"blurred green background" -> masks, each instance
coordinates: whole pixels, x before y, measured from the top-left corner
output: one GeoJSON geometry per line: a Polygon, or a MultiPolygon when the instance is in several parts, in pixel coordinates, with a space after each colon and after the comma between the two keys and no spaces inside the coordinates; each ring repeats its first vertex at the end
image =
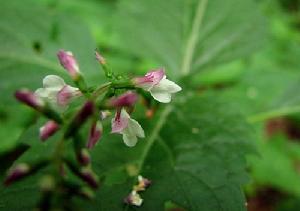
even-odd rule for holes
{"type": "MultiPolygon", "coordinates": [[[[258,150],[258,155],[248,157],[251,180],[245,188],[248,204],[248,210],[254,211],[285,210],[300,210],[300,49],[300,0],[257,0],[248,4],[249,1],[224,1],[223,5],[212,5],[209,16],[222,20],[218,15],[233,8],[238,11],[233,17],[225,20],[221,24],[212,22],[205,27],[203,33],[199,35],[204,44],[200,46],[199,54],[204,55],[197,60],[192,70],[195,74],[189,80],[189,86],[198,92],[218,92],[246,116],[247,120],[254,128],[253,132],[258,150]],[[223,48],[230,48],[230,53],[223,53],[223,48]],[[258,11],[252,9],[252,3],[258,6],[258,11]],[[228,44],[222,40],[236,40],[228,44]],[[254,30],[246,28],[254,24],[254,30]],[[217,27],[211,31],[210,26],[217,27]]],[[[20,87],[38,88],[45,74],[53,73],[65,76],[56,60],[57,49],[63,48],[73,51],[81,64],[81,69],[90,84],[95,85],[104,82],[104,78],[93,57],[93,50],[98,47],[116,72],[130,74],[143,74],[152,67],[165,66],[170,77],[176,81],[181,67],[177,64],[182,55],[178,51],[181,47],[180,39],[185,36],[185,29],[177,35],[177,26],[181,23],[170,14],[179,14],[180,10],[167,0],[149,1],[149,10],[137,10],[141,13],[128,16],[131,12],[143,7],[146,1],[114,0],[40,0],[8,1],[0,0],[0,141],[0,153],[13,147],[31,120],[32,114],[30,110],[16,103],[13,97],[13,91],[20,87]],[[162,14],[150,13],[151,9],[162,14]],[[155,33],[148,28],[156,28],[155,33]],[[139,22],[142,13],[144,18],[139,22]]],[[[191,8],[194,1],[190,1],[191,8]]]]}

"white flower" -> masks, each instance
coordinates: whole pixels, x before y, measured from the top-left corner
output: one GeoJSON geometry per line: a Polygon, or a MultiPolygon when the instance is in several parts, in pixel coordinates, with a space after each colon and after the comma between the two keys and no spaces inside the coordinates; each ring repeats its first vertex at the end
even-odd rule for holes
{"type": "Polygon", "coordinates": [[[136,191],[132,191],[124,200],[125,203],[130,205],[141,206],[143,202],[143,200],[140,196],[136,191]]]}
{"type": "Polygon", "coordinates": [[[130,118],[129,114],[127,113],[125,109],[120,109],[122,110],[118,110],[114,119],[112,119],[112,133],[119,133],[123,135],[123,140],[126,145],[130,147],[131,147],[135,146],[138,140],[137,137],[141,138],[145,138],[144,131],[139,123],[135,120],[130,118]]]}
{"type": "Polygon", "coordinates": [[[67,85],[61,77],[54,75],[47,75],[43,80],[43,88],[40,88],[35,91],[35,95],[36,95],[50,103],[50,104],[56,108],[63,108],[67,106],[68,104],[73,98],[81,95],[81,93],[78,88],[77,88],[67,85]]]}
{"type": "Polygon", "coordinates": [[[175,83],[167,79],[163,68],[157,70],[149,72],[143,77],[138,77],[133,79],[133,82],[136,86],[141,88],[147,91],[149,91],[153,98],[158,101],[164,103],[169,103],[171,100],[171,94],[178,92],[182,90],[182,88],[175,83]]]}

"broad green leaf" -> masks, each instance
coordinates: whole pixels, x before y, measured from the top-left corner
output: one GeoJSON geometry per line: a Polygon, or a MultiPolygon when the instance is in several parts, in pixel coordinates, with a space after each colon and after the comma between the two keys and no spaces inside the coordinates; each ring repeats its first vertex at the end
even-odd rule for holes
{"type": "Polygon", "coordinates": [[[92,55],[96,45],[88,32],[88,28],[77,19],[62,14],[50,7],[43,7],[38,5],[37,2],[29,0],[21,1],[13,0],[11,1],[5,1],[1,3],[0,11],[1,15],[0,24],[0,81],[1,103],[7,102],[7,100],[11,99],[15,90],[24,87],[35,89],[41,86],[41,82],[43,77],[50,74],[56,74],[66,76],[65,71],[61,68],[55,54],[60,49],[72,50],[79,62],[82,71],[89,81],[94,81],[101,80],[101,75],[96,62],[92,55]]]}
{"type": "MultiPolygon", "coordinates": [[[[189,210],[245,210],[245,199],[241,187],[248,179],[245,169],[245,154],[253,152],[252,139],[252,130],[243,120],[242,116],[231,110],[231,106],[223,101],[220,95],[209,95],[199,97],[192,96],[178,99],[178,103],[164,107],[156,117],[157,123],[153,120],[151,125],[147,124],[148,120],[139,120],[147,131],[145,140],[141,140],[135,148],[129,148],[125,146],[120,136],[106,133],[100,142],[92,152],[93,166],[98,175],[106,177],[97,193],[95,201],[85,203],[78,201],[73,202],[89,210],[136,210],[123,204],[123,198],[127,196],[136,181],[136,175],[141,174],[153,181],[151,187],[141,194],[145,201],[140,210],[163,210],[165,203],[171,202],[189,210]]],[[[22,187],[28,187],[28,182],[32,183],[32,179],[25,180],[0,192],[0,202],[5,209],[15,210],[21,207],[29,207],[29,203],[34,206],[32,199],[16,204],[12,199],[12,193],[16,197],[18,188],[22,188],[21,195],[31,194],[32,188],[28,190],[22,187]]],[[[33,155],[29,150],[25,153],[27,161],[38,156],[40,148],[41,153],[45,153],[45,147],[35,147],[33,155]]],[[[105,128],[107,132],[110,128],[105,128]]]]}
{"type": "Polygon", "coordinates": [[[264,21],[255,3],[251,0],[174,0],[169,1],[151,0],[133,0],[129,1],[123,0],[120,4],[120,15],[117,20],[121,44],[127,51],[132,51],[135,55],[150,57],[160,65],[166,67],[172,76],[184,76],[190,73],[199,71],[209,65],[213,65],[248,55],[261,46],[264,36],[264,21]]]}

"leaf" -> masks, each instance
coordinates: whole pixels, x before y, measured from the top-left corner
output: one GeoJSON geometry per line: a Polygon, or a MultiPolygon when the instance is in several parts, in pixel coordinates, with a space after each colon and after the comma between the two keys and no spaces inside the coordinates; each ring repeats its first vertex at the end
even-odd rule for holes
{"type": "Polygon", "coordinates": [[[14,91],[22,87],[27,87],[33,89],[40,87],[44,76],[51,74],[56,74],[66,76],[65,72],[60,66],[55,53],[62,48],[73,51],[79,62],[82,71],[89,81],[95,81],[98,77],[101,81],[100,72],[97,68],[97,64],[93,57],[93,52],[96,45],[90,35],[87,28],[78,20],[69,16],[66,16],[49,7],[43,7],[38,5],[37,1],[26,0],[21,2],[16,0],[2,2],[0,10],[1,15],[0,24],[0,83],[1,103],[11,101],[14,91]]]}
{"type": "MultiPolygon", "coordinates": [[[[245,199],[241,187],[248,179],[245,169],[246,165],[244,155],[253,152],[252,139],[252,131],[247,124],[243,121],[243,117],[231,110],[231,106],[225,103],[219,95],[208,95],[200,97],[192,96],[180,99],[177,104],[166,106],[157,117],[158,122],[152,125],[147,125],[148,120],[139,122],[149,131],[145,140],[141,140],[135,148],[129,148],[125,146],[120,136],[107,133],[92,152],[93,166],[97,174],[106,178],[99,189],[94,201],[86,203],[81,201],[74,201],[78,206],[88,210],[135,210],[125,206],[122,202],[136,182],[136,176],[140,174],[152,180],[153,184],[145,192],[141,194],[145,201],[140,210],[162,210],[166,202],[171,202],[188,210],[245,210],[245,199]]],[[[18,188],[23,188],[20,194],[26,195],[27,191],[24,187],[28,187],[28,182],[32,182],[32,178],[24,180],[16,185],[0,191],[0,203],[7,209],[29,206],[28,201],[21,202],[16,205],[12,199],[12,193],[16,198],[18,188]]],[[[40,153],[45,153],[46,147],[39,147],[37,142],[34,155],[28,152],[26,160],[40,155],[38,149],[42,149],[40,153]]],[[[28,190],[31,194],[32,189],[28,190]]]]}
{"type": "Polygon", "coordinates": [[[125,49],[139,56],[150,57],[160,65],[166,66],[172,76],[184,76],[190,73],[197,72],[209,65],[214,65],[245,56],[251,53],[261,46],[264,39],[264,20],[253,1],[249,0],[245,0],[241,1],[237,0],[215,0],[211,1],[207,0],[173,0],[169,1],[149,0],[137,0],[127,1],[123,0],[120,4],[120,16],[117,20],[121,43],[125,49]]]}
{"type": "Polygon", "coordinates": [[[127,174],[127,179],[124,183],[108,184],[104,182],[96,197],[96,202],[89,206],[88,210],[122,210],[122,199],[128,195],[132,187],[136,182],[136,175],[140,174],[153,181],[153,185],[142,194],[144,203],[140,210],[162,210],[166,201],[170,201],[188,210],[245,210],[245,201],[241,187],[248,179],[245,170],[246,165],[244,155],[253,151],[253,147],[249,142],[252,138],[251,129],[243,122],[243,118],[230,110],[230,106],[226,106],[223,101],[215,100],[216,96],[193,97],[189,98],[185,101],[172,106],[166,106],[158,118],[158,122],[154,126],[150,133],[146,135],[146,140],[141,140],[136,148],[126,148],[120,139],[116,140],[106,136],[93,152],[94,166],[97,170],[98,174],[110,177],[112,169],[118,169],[121,175],[127,174]],[[133,170],[135,177],[128,175],[133,170]]]}

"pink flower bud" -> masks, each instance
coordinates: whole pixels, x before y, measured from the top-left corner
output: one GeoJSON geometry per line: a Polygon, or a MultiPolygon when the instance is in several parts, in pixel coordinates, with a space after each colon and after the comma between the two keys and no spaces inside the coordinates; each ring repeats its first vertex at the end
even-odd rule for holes
{"type": "Polygon", "coordinates": [[[51,120],[47,122],[46,123],[46,124],[40,128],[40,139],[43,141],[47,140],[50,137],[56,133],[59,128],[59,126],[55,121],[51,120]]]}
{"type": "Polygon", "coordinates": [[[90,162],[90,156],[88,151],[86,151],[88,150],[84,148],[82,149],[81,149],[77,155],[77,158],[78,162],[84,166],[88,165],[90,162]]]}
{"type": "Polygon", "coordinates": [[[101,65],[105,65],[106,63],[106,61],[104,57],[97,51],[95,51],[95,56],[97,60],[101,65]]]}
{"type": "Polygon", "coordinates": [[[137,99],[138,98],[136,93],[131,91],[127,91],[127,92],[117,97],[112,97],[114,98],[110,99],[109,105],[113,107],[128,107],[132,106],[136,103],[137,99]]]}
{"type": "Polygon", "coordinates": [[[91,187],[96,189],[97,187],[98,189],[99,184],[97,176],[89,169],[87,168],[85,168],[81,170],[81,178],[91,187]]]}
{"type": "Polygon", "coordinates": [[[79,67],[75,58],[72,53],[73,52],[61,50],[57,53],[57,55],[61,65],[68,71],[73,80],[76,80],[80,74],[79,67]]]}
{"type": "Polygon", "coordinates": [[[38,97],[32,92],[28,90],[24,89],[22,90],[16,91],[15,95],[16,99],[25,104],[37,110],[43,109],[41,108],[44,107],[45,103],[44,104],[43,100],[38,97]]]}
{"type": "Polygon", "coordinates": [[[11,184],[11,183],[19,180],[26,176],[27,176],[30,171],[30,166],[28,164],[22,163],[23,164],[19,164],[14,167],[9,171],[7,176],[4,182],[5,185],[7,186],[11,184]]]}
{"type": "Polygon", "coordinates": [[[100,121],[98,121],[93,123],[91,128],[90,130],[87,146],[88,149],[92,149],[96,144],[101,137],[103,129],[102,125],[100,121]]]}

